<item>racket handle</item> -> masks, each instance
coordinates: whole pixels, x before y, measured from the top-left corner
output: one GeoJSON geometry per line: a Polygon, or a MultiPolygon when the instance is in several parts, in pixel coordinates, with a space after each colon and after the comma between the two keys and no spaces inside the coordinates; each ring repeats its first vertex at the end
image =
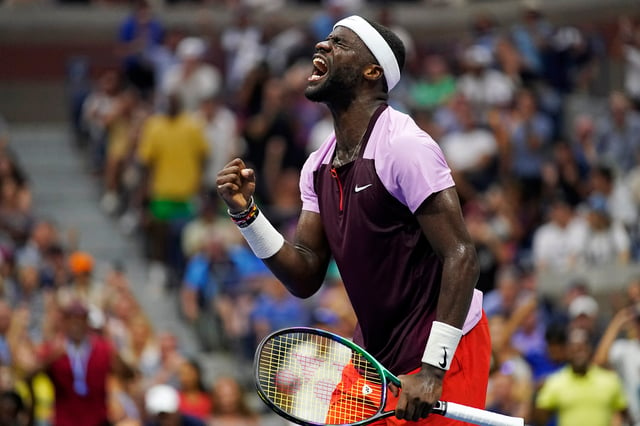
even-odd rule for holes
{"type": "Polygon", "coordinates": [[[451,402],[439,401],[434,407],[432,412],[452,419],[475,424],[481,426],[524,426],[524,419],[516,417],[512,417],[451,402]]]}

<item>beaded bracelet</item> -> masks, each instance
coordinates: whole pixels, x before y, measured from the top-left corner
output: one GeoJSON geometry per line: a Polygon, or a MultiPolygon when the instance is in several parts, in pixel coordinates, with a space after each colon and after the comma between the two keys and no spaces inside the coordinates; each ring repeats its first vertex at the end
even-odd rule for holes
{"type": "Polygon", "coordinates": [[[240,212],[236,213],[232,213],[228,208],[227,211],[228,215],[233,219],[233,218],[238,219],[240,219],[248,215],[251,210],[255,205],[254,199],[253,196],[251,196],[248,207],[244,210],[240,212]]]}
{"type": "Polygon", "coordinates": [[[245,228],[255,221],[259,214],[259,210],[256,204],[254,203],[252,198],[249,206],[246,210],[242,212],[237,214],[233,214],[229,213],[233,222],[240,228],[245,228]]]}

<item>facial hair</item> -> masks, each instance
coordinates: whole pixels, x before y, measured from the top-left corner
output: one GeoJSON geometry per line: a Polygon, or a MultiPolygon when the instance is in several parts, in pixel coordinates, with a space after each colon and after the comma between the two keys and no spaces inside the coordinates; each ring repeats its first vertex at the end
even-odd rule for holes
{"type": "Polygon", "coordinates": [[[338,106],[342,105],[347,106],[356,98],[356,90],[362,71],[355,66],[344,66],[333,70],[325,78],[325,80],[316,85],[307,86],[304,93],[307,98],[314,102],[324,103],[329,105],[338,106]]]}

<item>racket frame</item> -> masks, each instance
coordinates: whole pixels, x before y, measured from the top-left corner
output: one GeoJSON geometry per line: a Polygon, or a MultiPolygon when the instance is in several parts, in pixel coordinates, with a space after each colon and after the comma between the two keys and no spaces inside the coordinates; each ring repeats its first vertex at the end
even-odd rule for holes
{"type": "Polygon", "coordinates": [[[254,371],[256,388],[259,396],[273,411],[287,420],[304,426],[308,425],[317,426],[326,426],[328,423],[319,423],[301,419],[287,412],[271,401],[266,392],[262,389],[260,377],[260,355],[267,344],[274,339],[281,335],[288,334],[301,333],[307,335],[314,335],[327,338],[346,346],[354,352],[362,356],[379,372],[381,379],[381,397],[380,406],[376,414],[366,419],[356,422],[347,424],[353,426],[360,426],[365,425],[377,420],[393,415],[395,411],[383,411],[386,405],[387,397],[387,387],[390,382],[400,387],[400,380],[388,370],[370,354],[358,345],[343,337],[322,329],[306,327],[290,327],[273,332],[267,336],[261,341],[256,350],[254,360],[254,371]]]}

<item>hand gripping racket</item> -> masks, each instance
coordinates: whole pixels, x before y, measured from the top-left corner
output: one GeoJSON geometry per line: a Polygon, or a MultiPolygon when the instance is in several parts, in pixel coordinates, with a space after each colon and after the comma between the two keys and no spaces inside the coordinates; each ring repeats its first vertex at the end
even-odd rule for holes
{"type": "MultiPolygon", "coordinates": [[[[362,348],[341,336],[319,329],[296,327],[279,330],[266,337],[258,346],[254,362],[255,380],[259,396],[276,413],[288,420],[301,425],[344,425],[361,426],[392,415],[394,411],[385,411],[388,382],[400,386],[400,380],[390,372],[362,348]]],[[[438,401],[432,409],[433,413],[453,419],[485,426],[524,426],[524,420],[450,402],[438,401]]]]}

